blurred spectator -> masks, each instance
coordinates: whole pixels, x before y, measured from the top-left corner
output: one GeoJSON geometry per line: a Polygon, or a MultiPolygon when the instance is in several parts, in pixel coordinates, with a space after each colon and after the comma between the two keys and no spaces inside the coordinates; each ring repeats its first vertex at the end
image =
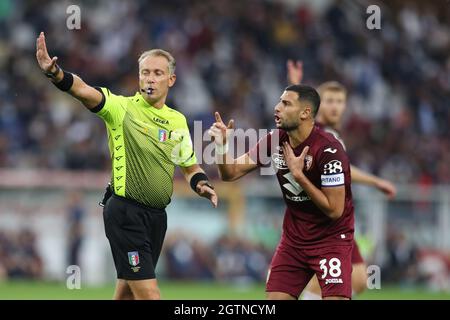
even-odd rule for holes
{"type": "Polygon", "coordinates": [[[163,255],[166,261],[167,271],[168,278],[176,279],[192,279],[211,280],[215,278],[215,262],[210,248],[194,237],[181,232],[176,232],[167,236],[164,248],[163,255]]]}
{"type": "Polygon", "coordinates": [[[80,193],[76,191],[74,191],[68,195],[68,209],[67,213],[68,233],[68,249],[67,253],[68,255],[67,259],[68,265],[75,265],[80,266],[80,251],[83,241],[83,232],[84,234],[83,225],[85,212],[82,206],[82,197],[80,193]]]}
{"type": "Polygon", "coordinates": [[[405,235],[401,230],[396,229],[392,229],[388,232],[387,243],[387,253],[388,255],[387,260],[383,268],[383,281],[390,283],[397,283],[407,285],[412,285],[417,284],[419,280],[418,263],[418,249],[409,241],[408,241],[405,235]]]}
{"type": "Polygon", "coordinates": [[[213,280],[225,282],[249,283],[265,281],[272,252],[269,250],[248,240],[228,235],[224,235],[220,237],[213,243],[208,244],[198,239],[193,235],[177,231],[170,234],[167,238],[162,255],[166,263],[167,276],[172,279],[186,279],[213,280]]]}
{"type": "Polygon", "coordinates": [[[39,279],[43,276],[43,269],[42,260],[36,248],[36,241],[35,234],[29,230],[23,230],[16,232],[12,232],[0,231],[0,279],[4,278],[39,279]]]}

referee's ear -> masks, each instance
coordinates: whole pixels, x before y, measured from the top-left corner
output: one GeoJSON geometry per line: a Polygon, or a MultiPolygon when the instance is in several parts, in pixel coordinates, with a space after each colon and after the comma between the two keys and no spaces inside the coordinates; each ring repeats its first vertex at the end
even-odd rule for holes
{"type": "Polygon", "coordinates": [[[169,84],[168,82],[169,89],[171,87],[175,84],[176,80],[176,74],[172,73],[174,74],[169,75],[169,84]]]}

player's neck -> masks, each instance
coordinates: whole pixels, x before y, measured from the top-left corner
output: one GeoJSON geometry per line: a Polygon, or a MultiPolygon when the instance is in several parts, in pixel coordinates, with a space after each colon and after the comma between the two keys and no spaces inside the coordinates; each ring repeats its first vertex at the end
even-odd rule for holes
{"type": "Polygon", "coordinates": [[[341,130],[340,129],[339,123],[333,124],[327,123],[323,117],[319,114],[316,117],[316,122],[324,126],[325,127],[327,127],[337,131],[341,130]]]}
{"type": "Polygon", "coordinates": [[[310,121],[300,124],[297,129],[287,132],[289,139],[290,145],[294,148],[295,148],[307,139],[311,133],[314,127],[314,123],[313,121],[310,121]]]}

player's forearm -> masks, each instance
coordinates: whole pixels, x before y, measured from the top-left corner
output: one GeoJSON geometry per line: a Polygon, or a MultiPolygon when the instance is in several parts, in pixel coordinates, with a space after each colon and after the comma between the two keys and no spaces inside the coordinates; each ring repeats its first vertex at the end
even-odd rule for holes
{"type": "Polygon", "coordinates": [[[73,82],[69,83],[68,88],[63,88],[69,90],[63,90],[78,100],[86,107],[90,109],[94,108],[100,104],[102,100],[102,95],[99,91],[92,87],[88,85],[78,76],[74,74],[70,74],[61,70],[52,81],[55,85],[61,84],[69,80],[64,78],[70,76],[73,78],[73,82]]]}
{"type": "Polygon", "coordinates": [[[340,201],[333,202],[326,196],[324,192],[315,186],[304,174],[299,174],[301,175],[294,176],[295,180],[296,180],[311,199],[316,206],[326,215],[331,219],[335,220],[341,217],[343,213],[344,209],[344,202],[341,203],[340,201]]]}
{"type": "Polygon", "coordinates": [[[185,180],[189,183],[194,175],[198,173],[205,173],[203,169],[197,164],[196,164],[189,167],[180,167],[182,173],[183,173],[185,180]]]}
{"type": "Polygon", "coordinates": [[[235,159],[229,154],[216,154],[216,158],[218,166],[220,178],[224,181],[233,181],[238,179],[250,172],[256,169],[258,166],[250,157],[248,153],[245,154],[235,159]]]}
{"type": "Polygon", "coordinates": [[[362,170],[352,165],[351,166],[351,176],[352,182],[357,183],[365,184],[371,186],[376,186],[377,181],[378,179],[377,177],[362,170]]]}
{"type": "Polygon", "coordinates": [[[220,156],[220,159],[218,159],[218,169],[220,178],[224,181],[232,181],[237,179],[238,177],[236,173],[237,171],[237,165],[238,165],[235,160],[229,156],[220,156]]]}

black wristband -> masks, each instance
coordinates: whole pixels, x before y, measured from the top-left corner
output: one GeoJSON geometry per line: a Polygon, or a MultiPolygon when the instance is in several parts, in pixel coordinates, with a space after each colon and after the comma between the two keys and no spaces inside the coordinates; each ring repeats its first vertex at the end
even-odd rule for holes
{"type": "Polygon", "coordinates": [[[192,189],[196,192],[197,192],[197,189],[196,189],[198,182],[203,181],[207,181],[207,185],[211,188],[214,189],[214,188],[209,182],[208,178],[205,173],[199,172],[198,172],[191,177],[190,181],[190,185],[192,189]]]}
{"type": "Polygon", "coordinates": [[[56,87],[62,91],[69,91],[71,88],[73,84],[73,75],[69,72],[67,72],[63,70],[63,79],[60,81],[55,83],[54,81],[53,83],[56,87]]]}

